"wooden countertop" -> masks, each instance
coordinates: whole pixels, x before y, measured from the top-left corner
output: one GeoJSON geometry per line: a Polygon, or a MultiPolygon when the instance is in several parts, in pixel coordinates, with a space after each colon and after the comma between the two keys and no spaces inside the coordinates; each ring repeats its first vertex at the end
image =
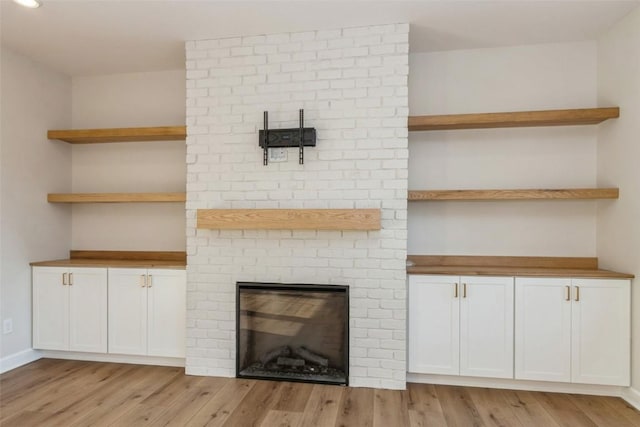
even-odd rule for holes
{"type": "Polygon", "coordinates": [[[160,260],[128,260],[98,259],[61,259],[59,260],[53,260],[34,262],[30,263],[31,266],[69,267],[101,267],[124,268],[153,268],[176,269],[186,269],[186,263],[182,263],[160,260]]]}
{"type": "Polygon", "coordinates": [[[568,277],[591,278],[634,278],[635,275],[607,270],[597,269],[561,269],[539,268],[490,267],[461,267],[443,266],[438,267],[430,266],[414,266],[412,267],[407,267],[407,274],[462,275],[510,276],[533,277],[568,277]]]}
{"type": "Polygon", "coordinates": [[[71,250],[69,259],[64,259],[34,262],[30,263],[31,266],[70,267],[100,267],[129,268],[153,268],[176,269],[186,269],[186,253],[178,251],[173,252],[149,251],[106,251],[84,250],[71,250]]]}
{"type": "Polygon", "coordinates": [[[632,274],[617,272],[598,268],[597,258],[527,257],[493,257],[471,256],[429,256],[411,255],[407,258],[413,262],[414,266],[407,267],[407,274],[463,275],[510,276],[533,277],[562,277],[630,279],[636,277],[632,274]]]}

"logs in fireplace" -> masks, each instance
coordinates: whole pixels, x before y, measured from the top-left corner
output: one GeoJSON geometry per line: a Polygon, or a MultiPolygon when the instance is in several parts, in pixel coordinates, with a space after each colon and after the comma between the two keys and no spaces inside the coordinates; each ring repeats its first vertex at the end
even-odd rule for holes
{"type": "Polygon", "coordinates": [[[238,282],[237,287],[237,344],[236,371],[238,377],[338,384],[347,385],[348,378],[348,287],[331,285],[279,284],[238,282]]]}

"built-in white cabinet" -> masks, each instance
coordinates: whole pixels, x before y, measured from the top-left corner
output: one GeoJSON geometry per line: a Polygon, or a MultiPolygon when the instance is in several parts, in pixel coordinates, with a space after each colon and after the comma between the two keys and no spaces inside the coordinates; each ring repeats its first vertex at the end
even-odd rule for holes
{"type": "Polygon", "coordinates": [[[460,325],[459,282],[459,276],[409,276],[408,303],[408,372],[459,375],[459,329],[460,325]]]}
{"type": "Polygon", "coordinates": [[[567,382],[571,382],[571,278],[516,278],[515,353],[515,378],[520,379],[567,382]]]}
{"type": "Polygon", "coordinates": [[[92,352],[107,352],[107,269],[100,268],[33,267],[33,345],[34,349],[92,352]]]}
{"type": "Polygon", "coordinates": [[[172,357],[184,357],[186,344],[186,274],[185,270],[151,269],[109,268],[109,353],[172,357]]]}
{"type": "Polygon", "coordinates": [[[453,276],[436,275],[411,275],[409,279],[409,338],[408,371],[415,373],[421,373],[506,378],[513,378],[513,310],[514,286],[512,277],[453,276]]]}
{"type": "Polygon", "coordinates": [[[618,279],[568,279],[546,278],[516,278],[515,379],[571,382],[578,383],[628,386],[630,382],[630,281],[618,279]]]}

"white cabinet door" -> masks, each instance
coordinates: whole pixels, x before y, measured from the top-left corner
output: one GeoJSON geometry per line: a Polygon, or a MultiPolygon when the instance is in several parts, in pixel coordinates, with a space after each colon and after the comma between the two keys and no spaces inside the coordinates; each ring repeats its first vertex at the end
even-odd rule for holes
{"type": "Polygon", "coordinates": [[[108,329],[109,344],[108,349],[109,353],[115,353],[135,355],[147,355],[147,290],[145,281],[147,269],[122,269],[110,268],[108,272],[108,298],[109,306],[108,329]]]}
{"type": "Polygon", "coordinates": [[[572,306],[569,295],[572,280],[561,278],[516,278],[515,291],[515,379],[570,382],[571,378],[571,310],[572,306]]]}
{"type": "Polygon", "coordinates": [[[572,382],[577,383],[630,386],[630,282],[626,280],[598,279],[573,279],[572,336],[572,382]]]}
{"type": "Polygon", "coordinates": [[[460,313],[460,375],[500,378],[513,378],[513,344],[514,304],[514,277],[496,277],[464,276],[459,279],[461,284],[460,313]]]}
{"type": "Polygon", "coordinates": [[[458,276],[411,276],[409,278],[409,293],[408,302],[409,317],[408,346],[409,350],[408,359],[408,372],[459,375],[459,288],[456,294],[456,286],[459,287],[458,276]]]}
{"type": "Polygon", "coordinates": [[[69,350],[75,351],[107,353],[107,270],[103,268],[69,268],[68,284],[69,296],[69,350]]]}
{"type": "Polygon", "coordinates": [[[157,269],[148,271],[148,355],[153,356],[178,357],[185,357],[186,341],[186,270],[171,270],[157,269]]]}
{"type": "Polygon", "coordinates": [[[69,307],[68,286],[63,283],[63,276],[67,278],[67,269],[58,267],[34,267],[32,271],[33,307],[33,347],[37,349],[58,350],[68,350],[69,344],[69,307]]]}

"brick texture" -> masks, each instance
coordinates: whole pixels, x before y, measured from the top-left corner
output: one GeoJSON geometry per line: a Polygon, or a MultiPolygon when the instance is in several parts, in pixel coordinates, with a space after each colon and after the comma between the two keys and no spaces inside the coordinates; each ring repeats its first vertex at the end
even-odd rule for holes
{"type": "Polygon", "coordinates": [[[341,284],[350,286],[350,386],[405,389],[406,357],[406,274],[407,208],[408,24],[388,25],[187,42],[187,167],[188,336],[186,370],[191,375],[235,376],[235,282],[240,281],[341,284]],[[196,210],[202,208],[381,208],[382,231],[202,230],[196,228],[196,210]],[[299,108],[305,109],[305,125],[317,129],[317,146],[305,148],[305,165],[298,165],[298,149],[288,149],[288,161],[262,166],[262,151],[258,145],[258,130],[262,128],[262,111],[269,110],[270,128],[297,127],[299,108]]]}

